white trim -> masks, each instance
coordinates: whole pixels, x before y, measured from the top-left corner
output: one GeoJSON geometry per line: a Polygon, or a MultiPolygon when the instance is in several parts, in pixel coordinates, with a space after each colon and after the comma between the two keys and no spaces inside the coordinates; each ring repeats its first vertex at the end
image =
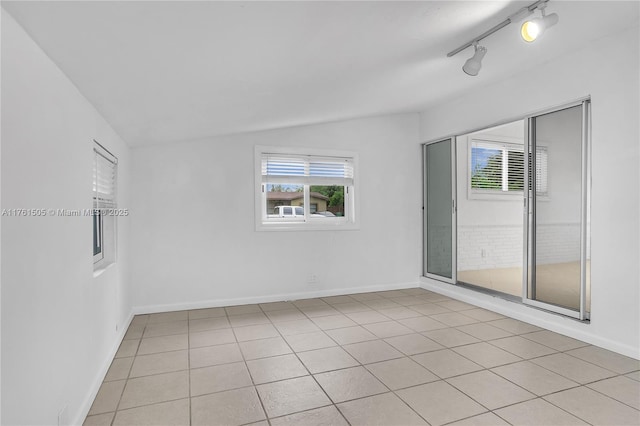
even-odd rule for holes
{"type": "Polygon", "coordinates": [[[102,384],[120,346],[135,314],[132,311],[123,325],[119,330],[117,335],[114,341],[114,345],[108,353],[97,373],[89,389],[85,398],[80,405],[79,414],[74,421],[69,424],[80,425],[84,422],[102,384]]]}
{"type": "Polygon", "coordinates": [[[524,322],[604,348],[629,357],[640,360],[640,353],[636,347],[605,338],[592,332],[593,328],[588,323],[523,304],[519,301],[513,302],[502,298],[496,295],[485,294],[480,292],[462,287],[441,282],[421,276],[420,281],[421,288],[441,294],[524,322]]]}
{"type": "Polygon", "coordinates": [[[376,285],[341,288],[302,292],[284,293],[273,295],[267,295],[226,299],[214,299],[203,301],[170,304],[152,305],[134,306],[132,310],[134,315],[164,312],[169,312],[181,310],[201,309],[215,307],[222,307],[283,301],[290,301],[303,299],[334,296],[403,289],[414,288],[420,288],[420,282],[410,282],[408,283],[384,284],[376,285]]]}

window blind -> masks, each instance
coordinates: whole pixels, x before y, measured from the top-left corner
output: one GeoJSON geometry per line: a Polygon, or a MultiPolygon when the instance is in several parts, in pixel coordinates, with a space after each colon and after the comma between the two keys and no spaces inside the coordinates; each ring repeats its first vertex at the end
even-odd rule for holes
{"type": "Polygon", "coordinates": [[[94,208],[112,208],[116,206],[116,193],[117,171],[117,158],[104,148],[99,143],[95,142],[94,148],[93,178],[94,208]]]}
{"type": "Polygon", "coordinates": [[[344,157],[320,157],[304,155],[298,156],[289,155],[285,156],[281,155],[264,153],[262,157],[262,182],[277,183],[290,183],[324,185],[342,185],[346,186],[353,185],[354,174],[353,159],[344,157]]]}

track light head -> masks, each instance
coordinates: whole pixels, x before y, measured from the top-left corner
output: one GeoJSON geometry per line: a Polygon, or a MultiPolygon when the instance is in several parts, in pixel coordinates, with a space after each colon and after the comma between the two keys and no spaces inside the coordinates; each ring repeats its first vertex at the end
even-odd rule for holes
{"type": "Polygon", "coordinates": [[[538,7],[540,9],[542,16],[538,18],[531,19],[524,22],[521,27],[521,35],[524,41],[529,43],[534,41],[550,27],[558,23],[559,19],[558,15],[555,13],[548,15],[545,14],[545,10],[546,4],[543,4],[538,7]]]}
{"type": "Polygon", "coordinates": [[[478,45],[476,41],[474,44],[475,52],[473,56],[467,60],[462,68],[465,73],[471,76],[476,76],[480,70],[482,65],[481,62],[487,52],[487,48],[483,46],[478,45]]]}

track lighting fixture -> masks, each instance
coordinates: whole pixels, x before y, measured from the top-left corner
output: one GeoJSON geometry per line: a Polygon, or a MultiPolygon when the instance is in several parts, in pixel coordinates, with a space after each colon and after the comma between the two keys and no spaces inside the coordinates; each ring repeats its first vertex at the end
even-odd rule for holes
{"type": "Polygon", "coordinates": [[[486,47],[478,45],[475,41],[474,46],[475,52],[473,56],[466,61],[462,69],[467,74],[471,76],[476,76],[480,70],[482,65],[481,62],[487,52],[486,47]]]}
{"type": "Polygon", "coordinates": [[[454,50],[448,53],[446,57],[451,57],[471,46],[474,46],[474,55],[466,61],[463,67],[463,71],[467,74],[473,76],[477,75],[481,67],[481,62],[487,51],[486,47],[480,46],[478,43],[485,38],[503,28],[511,23],[519,22],[539,9],[542,17],[532,19],[525,22],[521,28],[521,35],[524,40],[528,42],[532,42],[538,37],[548,28],[556,24],[560,18],[556,13],[545,15],[545,9],[549,0],[538,0],[530,5],[522,8],[500,23],[478,36],[454,50]]]}
{"type": "Polygon", "coordinates": [[[543,3],[536,8],[541,11],[541,17],[525,21],[521,27],[521,35],[524,41],[529,42],[533,42],[548,28],[556,24],[559,20],[558,14],[554,13],[547,15],[545,13],[546,3],[543,3]]]}

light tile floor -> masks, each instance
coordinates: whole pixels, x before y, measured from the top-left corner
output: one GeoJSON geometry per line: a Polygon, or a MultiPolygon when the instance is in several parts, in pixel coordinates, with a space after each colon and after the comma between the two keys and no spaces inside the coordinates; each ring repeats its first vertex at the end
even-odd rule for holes
{"type": "Polygon", "coordinates": [[[569,424],[640,425],[640,362],[624,356],[418,288],[283,302],[142,315],[134,317],[86,419],[84,425],[418,425],[564,425],[569,424]]]}

